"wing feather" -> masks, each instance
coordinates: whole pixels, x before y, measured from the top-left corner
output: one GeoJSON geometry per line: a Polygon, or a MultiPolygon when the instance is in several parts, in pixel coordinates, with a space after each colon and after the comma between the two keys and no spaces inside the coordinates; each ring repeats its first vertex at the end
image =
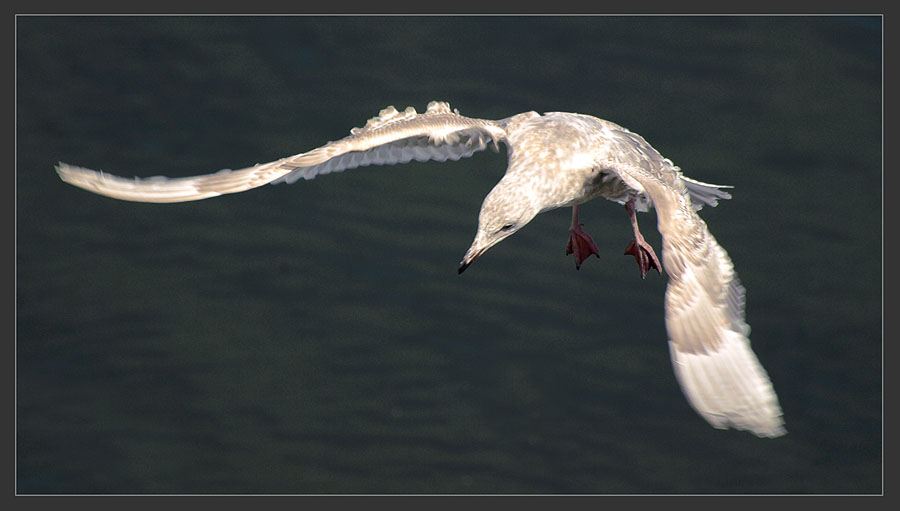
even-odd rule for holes
{"type": "Polygon", "coordinates": [[[663,239],[662,263],[669,277],[665,300],[665,318],[671,357],[675,374],[691,406],[714,427],[748,430],[761,437],[777,437],[786,433],[781,409],[769,377],[752,350],[749,338],[750,328],[745,321],[745,292],[738,279],[728,254],[717,242],[697,213],[692,198],[715,206],[715,201],[728,195],[721,187],[684,178],[679,169],[661,156],[639,136],[630,133],[612,142],[616,158],[614,168],[627,181],[637,182],[656,208],[658,227],[663,239]],[[635,164],[649,159],[650,166],[635,164]],[[641,145],[640,150],[633,149],[635,144],[641,145]]]}
{"type": "Polygon", "coordinates": [[[426,112],[419,114],[411,107],[400,113],[391,106],[383,110],[362,128],[354,128],[349,136],[305,153],[239,170],[224,170],[211,174],[179,178],[159,176],[148,178],[126,178],[60,162],[56,168],[61,179],[70,184],[98,194],[123,200],[142,202],[180,202],[204,199],[230,193],[236,193],[271,183],[292,183],[300,179],[312,179],[316,176],[371,165],[385,165],[430,160],[443,161],[464,158],[484,149],[491,143],[496,147],[500,141],[506,142],[506,133],[502,126],[493,121],[465,117],[450,109],[449,104],[441,102],[431,102],[426,112]]]}
{"type": "Polygon", "coordinates": [[[727,253],[709,232],[705,223],[695,213],[689,203],[682,206],[681,215],[667,216],[670,208],[659,205],[664,202],[651,190],[650,195],[657,207],[658,221],[663,238],[663,264],[670,279],[665,297],[666,320],[671,358],[676,375],[692,407],[715,427],[748,430],[761,437],[776,437],[785,434],[782,415],[776,394],[766,372],[752,350],[749,337],[750,329],[744,319],[744,289],[739,282],[727,253]],[[686,235],[686,231],[693,231],[697,236],[686,235]]]}
{"type": "Polygon", "coordinates": [[[785,434],[781,409],[769,377],[752,350],[749,335],[750,329],[744,319],[744,288],[740,285],[730,259],[689,204],[681,210],[684,215],[675,215],[678,226],[666,225],[668,208],[659,206],[662,201],[651,192],[652,199],[657,206],[660,230],[663,235],[663,264],[670,278],[665,298],[666,310],[665,317],[673,366],[677,377],[692,407],[715,427],[748,430],[761,437],[775,437],[785,434]],[[685,243],[693,237],[683,234],[691,229],[700,235],[692,238],[700,243],[685,243]]]}

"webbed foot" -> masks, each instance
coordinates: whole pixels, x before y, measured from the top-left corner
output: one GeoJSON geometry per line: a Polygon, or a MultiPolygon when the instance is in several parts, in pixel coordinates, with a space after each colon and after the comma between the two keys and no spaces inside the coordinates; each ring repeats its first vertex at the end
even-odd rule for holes
{"type": "Polygon", "coordinates": [[[591,237],[587,233],[582,230],[582,224],[574,224],[570,229],[570,236],[566,250],[566,254],[573,254],[575,259],[576,269],[580,269],[581,264],[593,254],[599,258],[599,252],[591,237]]]}

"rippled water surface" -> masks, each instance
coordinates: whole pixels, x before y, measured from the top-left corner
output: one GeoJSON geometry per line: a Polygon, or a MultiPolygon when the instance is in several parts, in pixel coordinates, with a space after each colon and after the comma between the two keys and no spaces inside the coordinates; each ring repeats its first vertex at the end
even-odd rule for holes
{"type": "MultiPolygon", "coordinates": [[[[554,17],[550,18],[19,17],[16,22],[17,62],[16,274],[17,492],[23,493],[880,493],[881,484],[881,26],[879,18],[554,17]],[[582,209],[582,219],[602,252],[577,271],[564,252],[570,211],[549,212],[489,252],[460,277],[456,266],[473,237],[480,202],[505,169],[505,153],[482,152],[465,161],[366,168],[199,202],[165,205],[131,204],[89,194],[58,181],[52,166],[59,160],[127,175],[190,175],[274,160],[342,137],[387,105],[423,107],[437,98],[468,115],[496,119],[527,110],[581,112],[612,120],[641,134],[694,179],[735,185],[733,199],[700,213],[732,258],[746,288],[753,346],[777,388],[790,434],[774,441],[709,427],[685,402],[671,369],[663,320],[664,274],[641,280],[633,259],[621,255],[632,234],[622,206],[598,199],[582,209]]],[[[653,212],[640,217],[648,241],[660,247],[653,212]]]]}

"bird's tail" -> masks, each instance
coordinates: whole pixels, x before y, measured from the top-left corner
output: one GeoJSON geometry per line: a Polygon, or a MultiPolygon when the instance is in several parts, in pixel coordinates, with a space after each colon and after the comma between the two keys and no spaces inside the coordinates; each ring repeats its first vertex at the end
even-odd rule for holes
{"type": "Polygon", "coordinates": [[[731,194],[724,190],[726,188],[733,188],[733,186],[725,185],[716,185],[694,180],[682,175],[681,178],[685,185],[691,198],[692,204],[695,210],[699,210],[705,205],[715,207],[720,199],[726,200],[732,198],[731,194]]]}

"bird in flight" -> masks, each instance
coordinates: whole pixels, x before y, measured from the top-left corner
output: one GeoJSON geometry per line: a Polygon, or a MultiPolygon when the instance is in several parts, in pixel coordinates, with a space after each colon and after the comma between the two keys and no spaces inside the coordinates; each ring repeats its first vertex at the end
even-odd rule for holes
{"type": "Polygon", "coordinates": [[[459,160],[492,146],[496,151],[503,142],[509,155],[506,173],[485,198],[480,211],[475,238],[459,264],[460,274],[489,249],[527,225],[537,214],[561,207],[573,208],[566,253],[573,255],[577,269],[592,255],[600,256],[595,244],[578,220],[578,206],[598,196],[624,205],[635,235],[625,252],[636,259],[642,278],[652,269],[669,274],[665,300],[665,321],[674,372],[691,406],[715,428],[747,430],[761,437],[777,437],[786,433],[781,409],[769,377],[751,348],[744,310],[745,294],[729,258],[697,213],[700,208],[731,197],[724,187],[690,179],[637,134],[612,122],[576,113],[530,111],[495,121],[462,116],[445,102],[434,102],[421,114],[411,107],[401,112],[390,106],[346,137],[307,152],[246,168],[190,177],[125,178],[60,162],[55,169],[63,181],[97,194],[128,201],[165,203],[191,201],[244,191],[267,184],[285,183],[369,165],[386,165],[420,161],[459,160]],[[635,213],[656,207],[658,229],[662,236],[662,262],[641,234],[635,213]]]}

